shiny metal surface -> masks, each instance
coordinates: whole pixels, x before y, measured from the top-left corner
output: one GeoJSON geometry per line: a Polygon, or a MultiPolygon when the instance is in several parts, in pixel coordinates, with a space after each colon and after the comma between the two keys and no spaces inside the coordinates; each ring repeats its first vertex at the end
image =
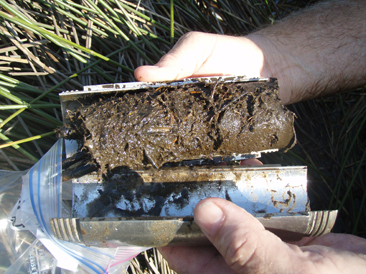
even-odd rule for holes
{"type": "Polygon", "coordinates": [[[197,203],[203,199],[210,197],[219,197],[229,200],[253,214],[260,213],[302,212],[309,210],[307,192],[306,167],[301,166],[293,167],[283,167],[259,166],[255,167],[235,166],[217,166],[207,167],[183,167],[130,171],[116,173],[107,180],[102,179],[95,174],[86,175],[78,179],[73,179],[73,217],[180,217],[193,216],[193,211],[197,203]]]}
{"type": "Polygon", "coordinates": [[[156,88],[164,86],[171,87],[187,84],[198,83],[205,83],[228,82],[226,83],[235,82],[249,82],[268,81],[270,78],[249,78],[245,76],[216,76],[212,77],[187,78],[180,80],[176,81],[148,82],[133,82],[117,83],[96,85],[84,86],[82,91],[77,90],[69,91],[65,91],[59,94],[62,101],[71,100],[90,94],[97,93],[102,93],[121,92],[125,91],[143,89],[156,88]]]}
{"type": "Polygon", "coordinates": [[[213,167],[186,167],[155,169],[132,171],[123,171],[116,173],[107,180],[103,180],[95,174],[91,174],[78,179],[73,179],[73,218],[51,219],[51,226],[54,234],[58,239],[95,246],[132,245],[146,246],[207,245],[208,241],[193,220],[193,211],[196,204],[201,200],[208,197],[219,197],[229,200],[248,211],[255,217],[268,229],[286,241],[296,241],[305,236],[318,236],[329,232],[336,220],[337,211],[310,211],[307,193],[306,167],[290,167],[268,166],[247,167],[243,166],[217,166],[213,167]]]}

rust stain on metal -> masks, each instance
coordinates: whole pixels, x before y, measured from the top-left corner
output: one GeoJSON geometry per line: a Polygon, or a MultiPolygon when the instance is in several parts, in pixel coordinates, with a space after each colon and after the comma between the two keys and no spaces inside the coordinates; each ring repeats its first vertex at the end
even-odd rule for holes
{"type": "Polygon", "coordinates": [[[103,85],[102,88],[114,88],[114,84],[105,84],[107,85],[103,85]]]}
{"type": "Polygon", "coordinates": [[[296,202],[296,196],[293,192],[292,194],[293,200],[293,205],[286,211],[289,212],[293,212],[291,211],[295,208],[296,202]]]}
{"type": "Polygon", "coordinates": [[[81,226],[80,229],[81,235],[87,235],[88,234],[81,226]]]}
{"type": "Polygon", "coordinates": [[[263,218],[266,219],[271,219],[273,215],[274,217],[274,214],[272,213],[267,213],[269,214],[265,214],[263,218]]]}
{"type": "Polygon", "coordinates": [[[289,190],[285,193],[284,191],[282,194],[283,201],[277,201],[274,196],[273,191],[271,191],[271,200],[275,208],[277,208],[280,206],[287,208],[291,205],[291,202],[293,202],[293,205],[286,211],[288,212],[292,211],[295,206],[296,200],[296,195],[295,195],[289,190]],[[287,194],[288,196],[288,198],[284,196],[287,194]]]}
{"type": "Polygon", "coordinates": [[[151,241],[156,245],[154,246],[165,246],[169,244],[174,238],[180,226],[179,222],[154,222],[153,224],[148,227],[148,229],[152,237],[151,241]]]}
{"type": "Polygon", "coordinates": [[[277,170],[276,173],[277,180],[282,181],[282,177],[281,179],[279,172],[277,170]]]}
{"type": "Polygon", "coordinates": [[[164,182],[169,183],[167,182],[172,182],[177,183],[175,182],[198,181],[203,181],[222,180],[226,178],[227,175],[216,172],[213,170],[210,171],[210,168],[208,168],[203,172],[190,167],[182,167],[180,172],[175,172],[170,170],[164,169],[156,171],[148,171],[140,174],[145,183],[149,183],[158,180],[158,181],[164,178],[164,182]]]}

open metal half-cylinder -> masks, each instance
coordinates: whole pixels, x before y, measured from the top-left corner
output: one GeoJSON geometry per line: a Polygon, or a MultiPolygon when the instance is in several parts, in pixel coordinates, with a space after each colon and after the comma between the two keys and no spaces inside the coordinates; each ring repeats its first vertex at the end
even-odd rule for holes
{"type": "MultiPolygon", "coordinates": [[[[63,181],[64,203],[69,205],[72,213],[70,218],[55,218],[50,220],[54,236],[62,240],[88,245],[104,247],[111,246],[131,245],[151,247],[172,246],[191,246],[208,245],[209,242],[194,220],[193,211],[198,202],[209,197],[219,197],[230,201],[252,214],[268,230],[279,236],[283,241],[295,241],[308,236],[318,236],[330,232],[336,220],[337,211],[311,211],[307,190],[307,166],[282,166],[278,165],[244,166],[238,164],[239,160],[260,157],[261,153],[273,151],[264,150],[242,154],[218,155],[210,159],[210,165],[203,159],[190,160],[160,167],[149,167],[138,169],[116,169],[107,175],[96,171],[83,173],[75,172],[76,176],[65,175],[81,167],[77,164],[67,164],[63,181]],[[223,160],[229,165],[216,165],[223,160]]],[[[209,77],[172,82],[150,83],[130,83],[90,86],[86,86],[83,91],[68,91],[60,94],[64,119],[65,121],[67,111],[76,109],[97,97],[99,101],[104,96],[113,96],[118,93],[151,89],[167,86],[179,86],[200,83],[208,83],[217,82],[234,83],[269,82],[269,78],[221,77],[209,77]]],[[[66,155],[70,158],[80,149],[76,141],[65,140],[66,155]]]]}

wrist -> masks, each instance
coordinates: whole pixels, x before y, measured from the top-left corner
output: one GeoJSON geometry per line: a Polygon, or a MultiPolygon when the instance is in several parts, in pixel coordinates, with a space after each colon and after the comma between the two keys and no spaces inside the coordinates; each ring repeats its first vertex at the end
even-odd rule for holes
{"type": "Polygon", "coordinates": [[[278,79],[279,85],[279,97],[284,105],[293,103],[299,101],[302,99],[293,92],[297,88],[295,85],[301,82],[301,78],[306,75],[305,70],[299,59],[295,59],[283,49],[287,48],[282,46],[277,46],[276,42],[274,39],[267,36],[259,31],[255,33],[245,36],[256,44],[261,50],[264,56],[263,65],[260,75],[262,77],[274,77],[278,79]]]}
{"type": "Polygon", "coordinates": [[[280,87],[279,94],[283,104],[288,104],[358,87],[365,85],[366,81],[366,69],[364,58],[366,52],[365,41],[366,28],[363,24],[365,1],[354,1],[327,1],[289,17],[274,25],[263,29],[247,36],[263,51],[264,61],[262,76],[278,78],[280,87]]]}

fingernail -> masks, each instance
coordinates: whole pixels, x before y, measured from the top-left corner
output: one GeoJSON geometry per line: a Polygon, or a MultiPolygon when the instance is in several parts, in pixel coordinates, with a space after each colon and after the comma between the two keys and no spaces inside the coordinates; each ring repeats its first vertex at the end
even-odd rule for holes
{"type": "Polygon", "coordinates": [[[195,211],[195,221],[200,227],[208,236],[212,236],[214,235],[224,219],[224,214],[220,207],[219,207],[215,204],[211,202],[205,202],[197,207],[195,211]]]}

